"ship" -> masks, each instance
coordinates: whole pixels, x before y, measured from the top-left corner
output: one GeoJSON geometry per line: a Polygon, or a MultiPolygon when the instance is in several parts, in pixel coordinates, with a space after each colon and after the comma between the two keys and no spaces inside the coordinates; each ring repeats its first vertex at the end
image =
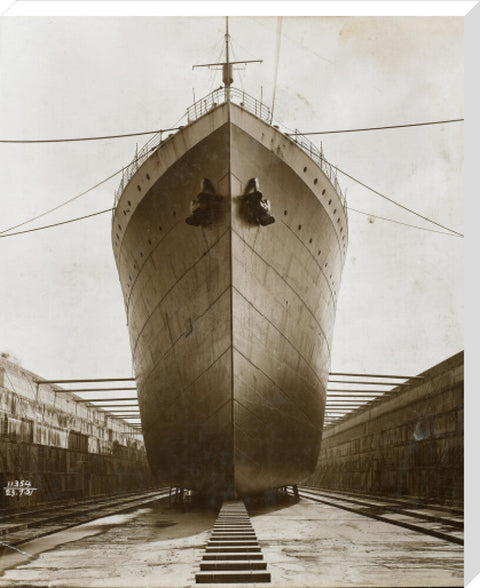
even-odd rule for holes
{"type": "Polygon", "coordinates": [[[229,59],[227,27],[225,61],[217,65],[223,69],[223,85],[187,108],[185,125],[168,134],[158,133],[139,151],[125,172],[115,198],[112,225],[112,244],[124,300],[135,375],[142,428],[149,464],[160,483],[201,493],[234,499],[300,483],[314,472],[321,444],[333,330],[340,282],[347,249],[348,231],[346,200],[331,164],[325,160],[323,152],[298,133],[288,134],[274,124],[271,111],[264,103],[233,86],[233,64],[229,59]]]}

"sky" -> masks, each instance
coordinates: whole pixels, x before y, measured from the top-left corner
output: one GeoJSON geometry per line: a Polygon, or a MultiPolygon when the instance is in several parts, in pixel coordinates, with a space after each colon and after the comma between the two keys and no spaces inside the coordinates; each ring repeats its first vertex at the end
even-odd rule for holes
{"type": "MultiPolygon", "coordinates": [[[[175,126],[192,102],[222,84],[218,72],[191,67],[222,58],[224,17],[124,16],[15,16],[15,6],[0,22],[0,139],[22,139],[80,137],[134,132],[175,126]]],[[[309,132],[463,118],[463,17],[387,17],[283,16],[273,118],[289,128],[309,132]]],[[[44,378],[120,377],[133,375],[124,307],[111,247],[110,232],[111,217],[109,213],[60,227],[0,239],[0,306],[2,310],[0,350],[44,378]]],[[[463,239],[386,222],[351,211],[349,215],[349,244],[339,297],[330,371],[415,375],[463,349],[463,239]]],[[[463,233],[463,123],[311,137],[316,146],[322,141],[326,159],[392,199],[463,233]]],[[[0,144],[0,232],[83,192],[127,164],[148,136],[90,142],[47,144],[0,144]]],[[[275,82],[275,65],[279,17],[232,16],[230,26],[234,59],[264,59],[236,74],[235,85],[272,106],[275,82]]],[[[351,208],[431,229],[437,228],[376,196],[357,183],[338,174],[351,208]]],[[[22,229],[53,223],[110,208],[119,176],[72,203],[22,229]]]]}

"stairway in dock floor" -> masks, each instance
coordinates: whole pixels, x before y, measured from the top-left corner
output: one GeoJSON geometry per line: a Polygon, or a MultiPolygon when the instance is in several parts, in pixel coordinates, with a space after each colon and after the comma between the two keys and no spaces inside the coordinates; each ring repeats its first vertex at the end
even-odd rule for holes
{"type": "Polygon", "coordinates": [[[271,582],[270,573],[266,571],[267,564],[265,562],[247,511],[242,500],[224,502],[220,510],[204,553],[200,567],[201,571],[196,574],[196,583],[234,583],[271,582]]]}

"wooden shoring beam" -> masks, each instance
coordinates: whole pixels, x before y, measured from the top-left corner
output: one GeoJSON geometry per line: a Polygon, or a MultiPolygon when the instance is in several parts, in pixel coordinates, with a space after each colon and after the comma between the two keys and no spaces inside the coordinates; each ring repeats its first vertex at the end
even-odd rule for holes
{"type": "Polygon", "coordinates": [[[327,390],[327,398],[332,397],[360,397],[358,398],[367,397],[371,397],[375,398],[389,395],[389,391],[366,391],[346,390],[343,389],[339,390],[327,390]]]}
{"type": "Polygon", "coordinates": [[[98,388],[76,389],[67,389],[55,390],[55,392],[59,393],[63,393],[94,392],[109,392],[116,391],[114,392],[129,391],[136,390],[136,387],[123,387],[119,388],[117,387],[115,388],[98,388]]]}
{"type": "Polygon", "coordinates": [[[406,383],[384,382],[369,381],[353,380],[352,381],[346,380],[329,380],[329,384],[336,383],[346,384],[367,385],[387,386],[402,387],[410,387],[415,385],[415,383],[406,383]]]}
{"type": "Polygon", "coordinates": [[[54,384],[77,383],[85,383],[89,382],[93,383],[102,382],[112,382],[131,381],[135,381],[135,378],[131,377],[126,378],[107,378],[85,379],[62,379],[40,380],[34,380],[35,383],[42,384],[54,384]]]}
{"type": "Polygon", "coordinates": [[[391,379],[398,379],[419,380],[423,380],[425,376],[404,376],[396,375],[374,374],[348,373],[330,372],[328,376],[333,376],[338,377],[336,376],[357,377],[369,377],[391,379]]]}
{"type": "MultiPolygon", "coordinates": [[[[326,402],[327,404],[332,402],[341,403],[345,403],[362,404],[370,402],[370,400],[368,399],[356,398],[341,398],[337,399],[333,398],[329,397],[331,398],[327,398],[326,402]]],[[[376,400],[376,398],[373,399],[376,400]]]]}
{"type": "Polygon", "coordinates": [[[326,411],[333,410],[355,410],[359,408],[366,406],[363,404],[359,404],[361,405],[327,405],[326,407],[326,411]]]}
{"type": "Polygon", "coordinates": [[[115,407],[124,408],[138,408],[138,404],[98,404],[94,405],[87,405],[88,408],[117,408],[115,407]]]}
{"type": "MultiPolygon", "coordinates": [[[[121,398],[92,398],[82,399],[76,400],[77,402],[82,403],[107,402],[126,401],[137,401],[137,397],[127,397],[123,398],[119,397],[121,398]]],[[[93,405],[91,406],[95,406],[97,405],[93,405]]]]}
{"type": "Polygon", "coordinates": [[[115,415],[124,413],[129,414],[141,415],[140,414],[140,412],[133,409],[128,409],[124,410],[120,409],[114,409],[111,411],[101,411],[110,414],[115,414],[115,415]]]}

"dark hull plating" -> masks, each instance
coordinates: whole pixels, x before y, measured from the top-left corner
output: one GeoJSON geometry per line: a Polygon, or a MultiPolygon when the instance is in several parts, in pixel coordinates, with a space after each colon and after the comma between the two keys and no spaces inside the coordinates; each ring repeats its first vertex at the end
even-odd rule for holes
{"type": "Polygon", "coordinates": [[[320,447],[337,292],[344,260],[346,218],[337,193],[321,169],[287,137],[239,107],[226,102],[164,142],[131,178],[119,201],[113,222],[113,245],[126,306],[144,436],[150,465],[160,481],[204,492],[244,495],[299,482],[313,472],[320,447]],[[191,199],[197,196],[202,178],[208,178],[225,203],[214,224],[195,227],[186,223],[191,199]],[[240,199],[250,178],[257,177],[262,191],[271,202],[276,222],[266,227],[249,223],[241,214],[240,199]]]}

